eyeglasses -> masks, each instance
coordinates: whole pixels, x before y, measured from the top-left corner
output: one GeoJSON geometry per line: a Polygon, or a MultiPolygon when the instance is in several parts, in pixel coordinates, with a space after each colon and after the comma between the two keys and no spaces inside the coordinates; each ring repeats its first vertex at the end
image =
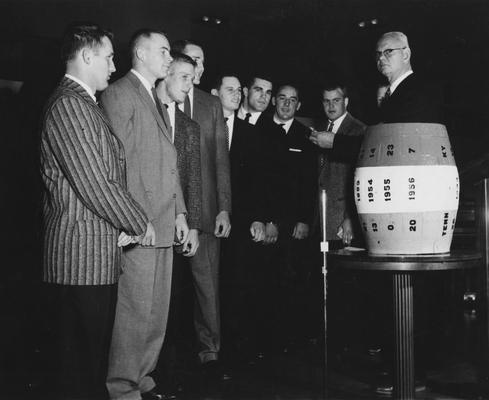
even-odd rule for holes
{"type": "Polygon", "coordinates": [[[405,47],[397,48],[389,48],[382,51],[376,51],[375,54],[375,59],[379,59],[383,56],[388,59],[391,57],[393,52],[397,50],[403,50],[407,48],[406,45],[405,47]]]}

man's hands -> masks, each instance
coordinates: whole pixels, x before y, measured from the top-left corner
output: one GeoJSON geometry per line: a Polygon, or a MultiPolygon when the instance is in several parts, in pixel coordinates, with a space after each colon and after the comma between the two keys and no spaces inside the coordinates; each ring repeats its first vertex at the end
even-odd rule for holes
{"type": "Polygon", "coordinates": [[[322,148],[329,149],[333,148],[335,134],[331,132],[321,131],[316,131],[315,129],[311,128],[312,133],[311,134],[309,138],[312,143],[322,148]]]}
{"type": "Polygon", "coordinates": [[[216,217],[216,221],[214,235],[219,238],[226,238],[229,236],[231,229],[231,225],[229,215],[230,214],[226,211],[221,211],[216,217]]]}
{"type": "Polygon", "coordinates": [[[176,216],[175,223],[175,235],[177,243],[180,244],[185,243],[187,239],[189,233],[189,229],[186,220],[185,214],[181,213],[176,216]]]}
{"type": "Polygon", "coordinates": [[[337,232],[337,236],[341,238],[344,244],[349,245],[350,245],[353,238],[354,237],[353,232],[353,225],[351,219],[347,218],[346,217],[340,225],[337,232]]]}
{"type": "Polygon", "coordinates": [[[190,257],[194,256],[199,246],[199,242],[198,231],[197,229],[190,229],[188,233],[187,239],[185,241],[183,245],[182,252],[183,256],[190,257]]]}
{"type": "Polygon", "coordinates": [[[292,235],[293,238],[296,239],[301,240],[307,238],[309,234],[309,228],[308,224],[303,223],[298,221],[294,228],[292,235]]]}
{"type": "Polygon", "coordinates": [[[154,228],[150,221],[148,222],[145,234],[138,236],[128,236],[125,232],[121,232],[118,238],[117,247],[124,247],[131,244],[135,244],[139,243],[143,246],[155,246],[155,238],[156,236],[154,228]]]}
{"type": "Polygon", "coordinates": [[[256,221],[255,221],[251,224],[250,229],[250,233],[254,242],[259,242],[264,240],[265,238],[265,226],[262,222],[256,221]]]}
{"type": "Polygon", "coordinates": [[[278,236],[278,228],[274,223],[270,222],[268,222],[265,227],[265,235],[264,244],[272,244],[276,243],[278,236]]]}

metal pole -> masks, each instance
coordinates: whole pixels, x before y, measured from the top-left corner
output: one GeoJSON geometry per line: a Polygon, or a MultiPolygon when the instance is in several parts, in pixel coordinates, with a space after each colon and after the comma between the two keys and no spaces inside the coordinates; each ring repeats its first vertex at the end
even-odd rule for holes
{"type": "Polygon", "coordinates": [[[327,198],[326,190],[322,189],[320,195],[320,214],[321,220],[322,240],[320,244],[320,249],[323,255],[323,264],[322,268],[323,280],[323,293],[324,295],[323,300],[324,322],[324,394],[326,400],[328,397],[328,379],[327,356],[327,257],[328,247],[326,225],[327,221],[326,220],[327,198]]]}

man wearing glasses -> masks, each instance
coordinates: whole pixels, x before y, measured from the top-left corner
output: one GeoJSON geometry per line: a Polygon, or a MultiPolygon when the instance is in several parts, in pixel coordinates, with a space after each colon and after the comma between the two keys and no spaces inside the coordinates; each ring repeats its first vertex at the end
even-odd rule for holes
{"type": "Polygon", "coordinates": [[[389,123],[400,122],[420,122],[441,123],[443,119],[441,111],[442,100],[439,91],[415,74],[411,66],[411,52],[406,35],[401,32],[388,32],[381,36],[377,43],[375,55],[378,71],[387,78],[389,85],[379,107],[379,122],[389,123]]]}

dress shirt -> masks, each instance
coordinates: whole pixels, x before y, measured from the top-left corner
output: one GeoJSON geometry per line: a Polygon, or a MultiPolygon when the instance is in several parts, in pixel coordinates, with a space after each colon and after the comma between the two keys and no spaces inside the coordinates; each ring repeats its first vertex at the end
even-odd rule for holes
{"type": "MultiPolygon", "coordinates": [[[[194,105],[193,107],[194,93],[194,87],[192,87],[189,92],[187,96],[188,96],[190,107],[190,116],[191,118],[193,117],[193,113],[194,105]]],[[[185,112],[184,110],[184,106],[185,102],[183,102],[178,104],[178,108],[183,112],[185,112]]]]}
{"type": "Polygon", "coordinates": [[[233,111],[227,118],[226,123],[228,131],[228,139],[229,150],[231,147],[232,140],[233,134],[234,122],[235,118],[235,114],[233,111]]]}
{"type": "Polygon", "coordinates": [[[89,86],[85,83],[79,79],[69,74],[65,74],[65,77],[74,81],[84,88],[88,93],[92,99],[96,102],[97,102],[96,99],[95,94],[89,86]]]}
{"type": "Polygon", "coordinates": [[[239,119],[244,120],[246,116],[247,113],[250,113],[251,115],[249,119],[249,123],[253,125],[255,125],[257,121],[261,114],[261,112],[254,112],[246,111],[242,105],[238,111],[238,118],[241,118],[239,119]]]}
{"type": "Polygon", "coordinates": [[[273,120],[276,124],[281,125],[287,134],[289,130],[294,119],[293,118],[289,120],[286,122],[284,122],[278,119],[276,115],[274,115],[273,120]]]}
{"type": "Polygon", "coordinates": [[[389,86],[390,90],[390,95],[392,95],[399,84],[410,75],[414,72],[411,70],[406,72],[399,77],[389,86]]]}
{"type": "Polygon", "coordinates": [[[175,109],[176,103],[174,102],[170,102],[172,103],[165,104],[163,105],[167,107],[167,112],[168,112],[171,125],[172,129],[171,128],[172,136],[172,143],[174,143],[175,127],[175,109]]]}
{"type": "Polygon", "coordinates": [[[153,87],[145,77],[144,77],[138,72],[134,69],[131,69],[131,72],[140,80],[150,96],[154,103],[155,100],[152,93],[152,87],[153,87]]]}
{"type": "MultiPolygon", "coordinates": [[[[347,114],[346,111],[342,116],[333,121],[333,126],[332,133],[336,134],[338,131],[341,125],[347,114]]],[[[330,121],[331,120],[328,120],[328,125],[330,121]]]]}

